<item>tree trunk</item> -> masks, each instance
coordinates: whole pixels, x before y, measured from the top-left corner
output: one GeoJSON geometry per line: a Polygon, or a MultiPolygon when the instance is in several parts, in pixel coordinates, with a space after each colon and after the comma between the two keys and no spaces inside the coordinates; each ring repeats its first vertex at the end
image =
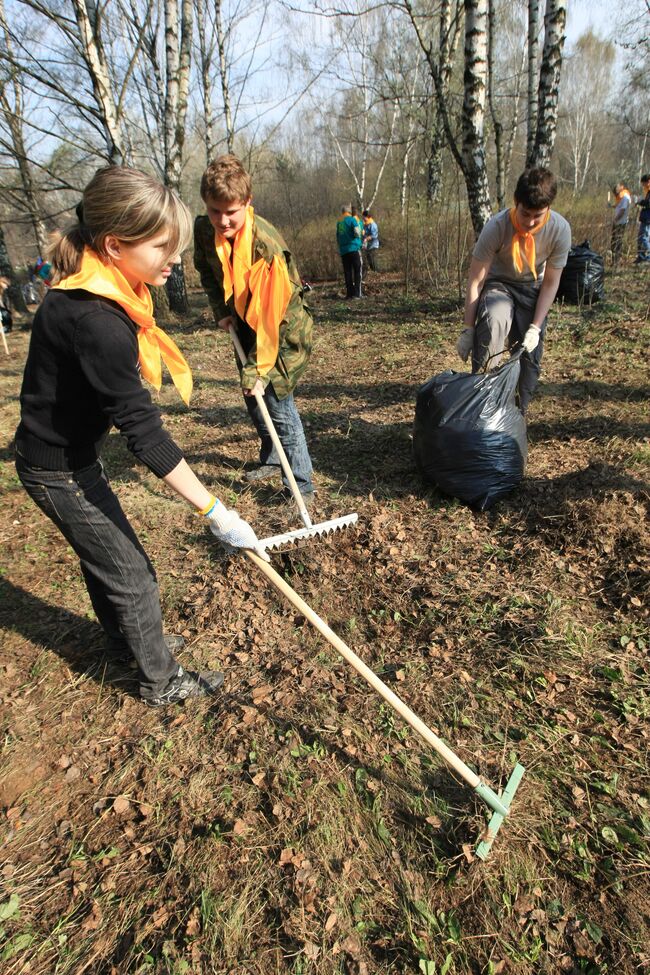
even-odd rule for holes
{"type": "Polygon", "coordinates": [[[226,51],[226,35],[224,31],[222,17],[222,0],[214,0],[215,20],[219,58],[219,69],[222,94],[228,154],[234,153],[234,132],[230,96],[229,74],[226,51]]]}
{"type": "Polygon", "coordinates": [[[427,165],[427,186],[426,195],[428,204],[433,204],[439,200],[442,187],[442,166],[443,150],[446,140],[443,123],[439,106],[436,106],[435,120],[431,135],[427,165]]]}
{"type": "Polygon", "coordinates": [[[485,111],[487,60],[487,28],[488,0],[465,0],[465,54],[464,95],[462,125],[462,167],[467,189],[470,214],[475,232],[477,236],[491,215],[491,206],[485,159],[484,127],[485,111]]]}
{"type": "Polygon", "coordinates": [[[447,99],[453,66],[453,62],[459,35],[459,12],[457,6],[452,17],[451,0],[442,0],[440,8],[438,46],[438,69],[440,82],[436,87],[436,111],[431,136],[429,156],[427,162],[427,201],[430,205],[439,199],[442,186],[442,170],[443,150],[446,140],[443,107],[447,99]]]}
{"type": "Polygon", "coordinates": [[[503,139],[503,125],[496,110],[494,84],[494,41],[496,29],[495,18],[495,0],[488,0],[488,36],[487,49],[488,71],[488,101],[493,125],[496,162],[496,187],[498,210],[504,209],[505,191],[505,157],[503,139]]]}
{"type": "Polygon", "coordinates": [[[529,164],[535,167],[548,167],[552,155],[556,136],[559,92],[567,10],[567,0],[547,0],[544,43],[539,83],[538,100],[539,106],[534,148],[529,164]]]}
{"type": "Polygon", "coordinates": [[[101,39],[99,16],[94,0],[73,0],[73,6],[78,27],[83,57],[91,80],[94,97],[98,107],[102,126],[104,130],[108,159],[111,164],[120,165],[125,163],[126,153],[121,128],[117,114],[110,75],[101,39]]]}
{"type": "MultiPolygon", "coordinates": [[[[13,106],[7,95],[8,81],[6,87],[0,88],[0,106],[11,136],[11,154],[18,168],[27,212],[32,224],[39,254],[42,254],[47,243],[47,233],[40,215],[40,209],[34,188],[31,169],[25,147],[23,129],[23,80],[17,67],[11,64],[11,88],[13,92],[13,106]]],[[[4,37],[4,47],[10,60],[12,55],[12,38],[5,19],[4,0],[0,0],[0,24],[4,37]]]]}
{"type": "Polygon", "coordinates": [[[538,70],[539,48],[540,10],[539,0],[528,0],[528,78],[527,101],[528,105],[527,122],[527,133],[526,166],[529,167],[533,158],[536,135],[538,110],[538,70]]]}
{"type": "Polygon", "coordinates": [[[212,44],[207,43],[205,28],[205,15],[204,0],[195,0],[196,6],[197,27],[199,40],[199,50],[200,62],[199,69],[201,88],[201,98],[203,111],[204,133],[204,141],[206,156],[206,166],[212,161],[214,154],[213,129],[212,84],[211,58],[212,44]]]}
{"type": "MultiPolygon", "coordinates": [[[[193,10],[191,0],[181,0],[180,47],[179,43],[178,0],[165,0],[165,31],[166,77],[164,132],[165,156],[165,184],[177,192],[180,188],[188,100],[193,10]]],[[[174,265],[166,286],[171,310],[182,315],[187,314],[189,310],[183,269],[181,264],[174,265]]]]}
{"type": "Polygon", "coordinates": [[[27,310],[23,293],[19,283],[17,282],[13,266],[10,260],[6,245],[3,228],[0,226],[0,274],[10,280],[10,284],[7,290],[8,296],[14,308],[20,312],[26,312],[27,310]]]}

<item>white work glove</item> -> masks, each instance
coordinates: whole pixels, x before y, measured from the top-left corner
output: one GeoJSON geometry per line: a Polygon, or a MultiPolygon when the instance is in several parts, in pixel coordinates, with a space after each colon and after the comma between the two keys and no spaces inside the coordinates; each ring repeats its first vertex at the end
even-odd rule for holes
{"type": "Polygon", "coordinates": [[[473,325],[468,327],[465,327],[458,338],[456,346],[458,355],[463,361],[467,361],[468,357],[472,351],[474,339],[474,329],[473,325]]]}
{"type": "Polygon", "coordinates": [[[228,509],[216,498],[214,504],[205,515],[211,531],[225,548],[236,549],[241,548],[253,550],[268,563],[272,560],[261,546],[253,528],[232,509],[228,509]]]}
{"type": "Polygon", "coordinates": [[[540,337],[540,329],[533,325],[530,325],[525,334],[522,341],[522,347],[526,353],[530,353],[536,349],[539,343],[540,337]]]}

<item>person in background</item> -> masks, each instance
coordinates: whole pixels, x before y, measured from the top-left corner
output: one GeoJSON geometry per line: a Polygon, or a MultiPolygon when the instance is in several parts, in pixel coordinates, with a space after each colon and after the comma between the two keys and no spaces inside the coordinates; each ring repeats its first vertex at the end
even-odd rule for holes
{"type": "Polygon", "coordinates": [[[374,272],[379,272],[378,260],[379,236],[378,225],[368,210],[363,210],[363,245],[366,255],[369,267],[374,272]]]}
{"type": "Polygon", "coordinates": [[[637,245],[637,256],[633,264],[639,265],[650,263],[650,173],[641,176],[641,184],[643,192],[643,196],[636,200],[636,205],[640,208],[639,217],[639,227],[637,245]]]}
{"type": "Polygon", "coordinates": [[[187,672],[173,656],[183,644],[182,637],[164,636],[158,584],[152,565],[109,484],[99,455],[111,427],[117,427],[134,456],[189,504],[224,546],[258,549],[259,543],[252,528],[234,511],[227,509],[197,478],[166,428],[141,377],[160,388],[162,358],[182,399],[188,404],[192,388],[191,372],[177,345],[155,323],[149,285],[163,286],[191,237],[191,216],[176,194],[142,171],[114,166],[99,170],[85,188],[74,225],[62,236],[56,235],[50,248],[51,286],[35,315],[21,392],[21,419],[15,436],[16,468],[23,487],[76,551],[94,612],[106,635],[108,656],[132,655],[138,664],[140,696],[153,707],[217,692],[224,675],[217,671],[187,672]]]}
{"type": "Polygon", "coordinates": [[[49,287],[51,283],[52,267],[50,263],[39,256],[34,266],[33,275],[37,277],[43,281],[45,285],[49,287]]]}
{"type": "Polygon", "coordinates": [[[552,172],[544,168],[531,168],[518,178],[514,194],[514,206],[503,210],[488,220],[480,234],[474,248],[469,270],[464,317],[465,326],[457,341],[457,353],[465,362],[471,352],[473,373],[486,367],[495,368],[504,350],[519,345],[523,347],[518,391],[520,409],[525,416],[540,375],[547,314],[555,297],[571,244],[571,231],[568,222],[551,208],[557,192],[557,181],[552,172]]]}
{"type": "Polygon", "coordinates": [[[8,294],[8,290],[11,283],[10,279],[4,276],[0,276],[0,321],[3,331],[7,333],[11,332],[13,325],[13,319],[10,300],[8,294]]]}
{"type": "Polygon", "coordinates": [[[631,204],[631,195],[629,191],[622,182],[617,182],[614,188],[614,202],[608,201],[608,206],[614,206],[613,223],[611,237],[611,242],[612,262],[615,267],[618,264],[622,254],[623,242],[625,231],[629,218],[629,212],[631,204]]]}
{"type": "Polygon", "coordinates": [[[362,238],[362,223],[353,215],[351,206],[342,206],[341,211],[341,217],[337,223],[336,230],[337,243],[343,266],[346,288],[346,299],[362,298],[361,285],[362,275],[361,260],[362,238]]]}
{"type": "Polygon", "coordinates": [[[207,214],[197,217],[194,226],[194,262],[218,326],[226,331],[234,327],[248,360],[243,368],[237,358],[245,404],[260,438],[259,465],[245,475],[251,484],[281,473],[287,490],[288,483],[254,395],[256,390],[261,392],[305,503],[309,507],[314,501],[312,466],[301,419],[294,400],[294,391],[309,362],[312,345],[313,321],[303,296],[303,286],[293,256],[276,228],[255,213],[251,205],[252,185],[250,176],[239,159],[232,155],[224,155],[213,161],[204,172],[201,182],[201,194],[207,214]]]}

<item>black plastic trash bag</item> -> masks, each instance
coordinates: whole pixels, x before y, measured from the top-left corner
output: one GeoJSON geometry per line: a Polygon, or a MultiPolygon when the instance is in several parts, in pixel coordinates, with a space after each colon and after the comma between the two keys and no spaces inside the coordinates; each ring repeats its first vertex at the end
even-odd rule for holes
{"type": "Polygon", "coordinates": [[[582,244],[572,247],[569,252],[566,266],[563,270],[556,298],[571,304],[591,304],[605,299],[604,281],[605,275],[604,258],[591,249],[589,241],[585,240],[582,244]]]}
{"type": "Polygon", "coordinates": [[[475,509],[486,510],[520,483],[523,477],[527,454],[526,423],[515,402],[515,397],[520,370],[520,350],[501,367],[489,373],[472,375],[449,370],[431,379],[418,390],[413,439],[416,462],[424,478],[434,484],[443,492],[453,496],[475,509]]]}

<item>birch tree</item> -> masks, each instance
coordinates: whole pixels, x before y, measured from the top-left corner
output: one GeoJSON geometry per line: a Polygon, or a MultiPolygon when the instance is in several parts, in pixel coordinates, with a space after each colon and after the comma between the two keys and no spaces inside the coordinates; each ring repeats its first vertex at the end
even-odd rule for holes
{"type": "MultiPolygon", "coordinates": [[[[165,184],[180,194],[188,99],[191,61],[191,49],[193,18],[192,0],[180,0],[180,23],[178,0],[165,0],[165,23],[166,79],[164,112],[165,184]]],[[[182,265],[175,264],[167,283],[167,289],[171,310],[183,314],[189,311],[184,275],[182,265]]]]}
{"type": "Polygon", "coordinates": [[[48,45],[27,46],[14,36],[16,55],[22,69],[33,81],[37,90],[42,91],[56,119],[55,136],[60,133],[73,135],[81,143],[86,140],[89,150],[97,153],[110,163],[119,164],[128,160],[130,153],[124,126],[124,111],[128,87],[137,54],[137,47],[125,53],[123,47],[123,32],[118,25],[117,5],[111,9],[112,20],[108,20],[108,9],[94,0],[69,0],[70,14],[66,5],[47,3],[40,0],[16,0],[20,5],[32,11],[41,20],[41,35],[54,38],[48,45]],[[83,121],[101,141],[99,145],[83,137],[78,127],[74,127],[74,119],[83,121]]]}
{"type": "Polygon", "coordinates": [[[497,0],[488,0],[488,102],[494,137],[496,164],[496,191],[498,208],[503,209],[505,205],[505,192],[519,120],[520,106],[520,95],[523,81],[526,50],[520,45],[521,23],[516,6],[508,0],[504,3],[497,0]]]}
{"type": "Polygon", "coordinates": [[[567,0],[547,0],[544,22],[545,26],[544,41],[538,88],[538,109],[535,127],[535,138],[532,152],[528,155],[526,163],[528,167],[547,167],[552,157],[557,131],[558,106],[567,10],[567,0]]]}
{"type": "Polygon", "coordinates": [[[29,160],[25,134],[24,115],[25,94],[22,75],[13,55],[11,35],[5,17],[4,0],[0,0],[0,50],[4,56],[0,73],[0,113],[5,125],[5,132],[0,131],[0,149],[8,154],[10,159],[15,165],[18,177],[18,185],[14,187],[4,185],[3,190],[15,208],[26,213],[33,230],[38,252],[42,254],[47,242],[47,233],[41,214],[41,208],[35,187],[31,164],[29,160]]]}
{"type": "Polygon", "coordinates": [[[487,79],[487,28],[488,0],[464,0],[465,24],[463,102],[462,108],[460,147],[453,125],[453,121],[437,50],[427,28],[429,19],[416,11],[411,0],[401,0],[402,6],[414,29],[419,44],[425,56],[434,85],[448,146],[464,178],[473,227],[477,235],[492,214],[486,165],[485,140],[484,132],[487,79]]]}
{"type": "Polygon", "coordinates": [[[528,166],[534,152],[537,126],[538,106],[539,60],[540,8],[540,0],[528,0],[528,18],[527,49],[528,53],[527,120],[526,158],[528,166]]]}
{"type": "Polygon", "coordinates": [[[442,107],[448,103],[453,68],[462,20],[462,3],[457,0],[442,0],[438,20],[438,65],[439,83],[436,90],[436,100],[427,166],[427,199],[430,204],[439,199],[442,183],[442,156],[446,138],[443,111],[442,107]]]}

